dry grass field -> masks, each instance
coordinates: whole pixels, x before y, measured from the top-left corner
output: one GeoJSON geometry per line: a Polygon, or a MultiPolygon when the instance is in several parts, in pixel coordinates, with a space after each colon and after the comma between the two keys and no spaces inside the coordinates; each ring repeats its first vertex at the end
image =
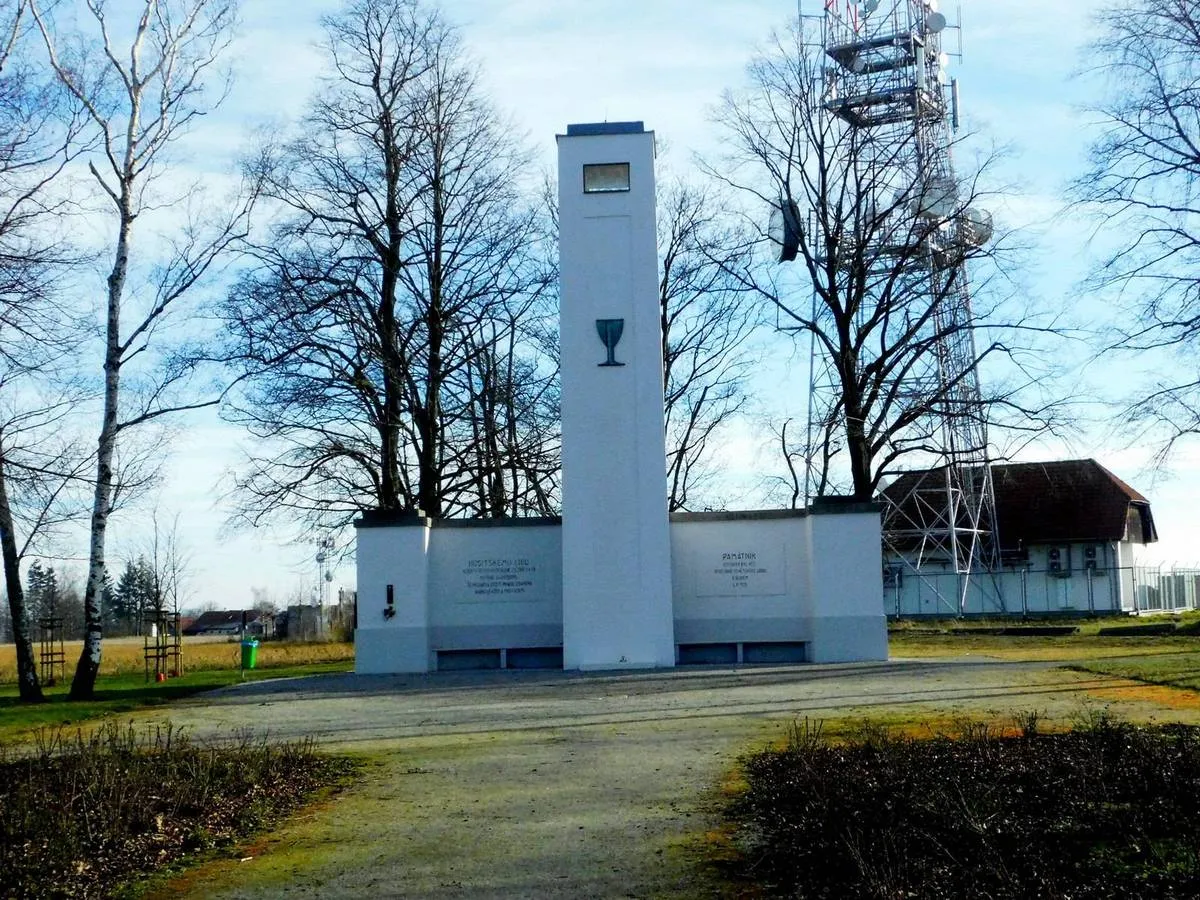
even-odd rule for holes
{"type": "MultiPolygon", "coordinates": [[[[312,643],[278,641],[269,641],[259,644],[257,668],[275,668],[320,663],[352,661],[354,657],[353,643],[328,642],[312,643]]],[[[184,637],[182,646],[184,672],[220,669],[238,669],[240,662],[240,647],[237,641],[221,637],[184,637]]],[[[144,672],[143,638],[138,637],[104,639],[100,675],[140,674],[144,672]]],[[[0,644],[0,684],[16,683],[15,644],[0,644]]],[[[65,643],[67,678],[70,678],[81,650],[81,641],[65,643]]]]}

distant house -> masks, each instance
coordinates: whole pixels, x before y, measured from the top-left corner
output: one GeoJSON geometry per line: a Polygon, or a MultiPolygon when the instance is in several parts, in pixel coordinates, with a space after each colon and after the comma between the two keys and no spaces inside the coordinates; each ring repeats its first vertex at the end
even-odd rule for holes
{"type": "Polygon", "coordinates": [[[284,612],[279,613],[276,617],[277,636],[292,641],[315,641],[324,638],[327,632],[327,611],[316,604],[290,605],[284,612]]]}
{"type": "MultiPolygon", "coordinates": [[[[1136,610],[1134,571],[1142,547],[1158,539],[1148,499],[1093,459],[994,464],[992,474],[996,513],[995,530],[999,552],[999,571],[992,576],[974,577],[964,599],[965,613],[1024,613],[1131,611],[1136,610]]],[[[949,560],[923,558],[920,578],[912,571],[916,544],[885,554],[885,608],[893,615],[947,614],[957,612],[956,577],[949,560]]],[[[919,523],[921,515],[916,498],[923,483],[935,484],[945,473],[938,469],[904,473],[882,492],[885,499],[905,506],[906,517],[919,523]]],[[[933,492],[922,494],[926,505],[933,492]]],[[[931,506],[929,516],[939,512],[931,506]]]]}
{"type": "Polygon", "coordinates": [[[274,632],[274,621],[273,614],[252,610],[225,610],[204,612],[187,627],[183,627],[183,635],[188,636],[215,635],[227,635],[231,636],[241,634],[244,626],[245,633],[257,636],[272,636],[274,632]]]}

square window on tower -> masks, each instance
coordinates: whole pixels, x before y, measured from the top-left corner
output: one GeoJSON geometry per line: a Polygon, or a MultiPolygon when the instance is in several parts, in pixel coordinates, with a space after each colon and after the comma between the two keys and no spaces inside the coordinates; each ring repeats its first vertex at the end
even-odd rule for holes
{"type": "Polygon", "coordinates": [[[626,163],[586,164],[583,167],[583,184],[585,193],[597,193],[626,192],[630,190],[630,164],[626,163]]]}

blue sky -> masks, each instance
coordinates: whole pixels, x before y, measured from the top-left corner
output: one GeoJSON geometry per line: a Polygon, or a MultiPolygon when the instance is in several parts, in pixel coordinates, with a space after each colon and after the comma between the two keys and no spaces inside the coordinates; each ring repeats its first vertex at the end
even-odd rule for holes
{"type": "MultiPolygon", "coordinates": [[[[578,0],[453,0],[443,6],[482,65],[486,92],[530,143],[547,169],[553,164],[554,136],[570,122],[639,119],[655,130],[673,171],[686,172],[695,153],[715,157],[717,132],[709,117],[723,90],[737,87],[756,45],[796,15],[795,3],[754,0],[720,4],[678,0],[611,0],[603,4],[578,0]]],[[[1065,183],[1082,165],[1088,118],[1081,110],[1093,87],[1079,72],[1094,3],[1073,0],[1050,4],[1032,0],[962,3],[963,58],[951,66],[960,81],[966,126],[984,141],[1012,147],[1003,177],[1018,184],[997,215],[1028,230],[1026,241],[1038,246],[1025,277],[1039,303],[1088,307],[1071,294],[1089,259],[1088,231],[1076,217],[1060,214],[1065,183]]],[[[269,534],[217,539],[224,516],[216,484],[234,459],[240,436],[202,417],[177,441],[162,508],[183,513],[183,529],[194,554],[192,595],[224,606],[250,602],[250,586],[269,587],[277,601],[293,590],[311,590],[316,570],[311,548],[281,548],[269,534]]],[[[238,77],[225,108],[202,124],[187,146],[192,166],[212,174],[230,171],[247,135],[256,127],[279,127],[302,109],[321,62],[312,45],[319,38],[318,18],[338,5],[324,1],[251,0],[243,5],[243,32],[234,49],[238,77]]],[[[1024,452],[1026,459],[1092,455],[1151,496],[1162,539],[1157,557],[1186,563],[1200,560],[1189,510],[1200,504],[1200,456],[1186,452],[1176,458],[1171,479],[1146,472],[1147,451],[1123,446],[1120,430],[1098,425],[1069,445],[1043,445],[1024,452]]],[[[1077,391],[1116,396],[1127,359],[1081,369],[1077,391]]],[[[353,570],[338,570],[334,584],[353,585],[353,570]]],[[[752,448],[744,447],[744,466],[755,467],[752,448]]],[[[821,0],[805,0],[811,13],[821,0]]],[[[952,24],[958,14],[944,3],[952,24]]]]}

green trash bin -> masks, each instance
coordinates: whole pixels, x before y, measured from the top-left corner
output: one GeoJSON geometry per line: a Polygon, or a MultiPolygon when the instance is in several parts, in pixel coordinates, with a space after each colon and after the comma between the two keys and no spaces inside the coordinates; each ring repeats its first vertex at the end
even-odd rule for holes
{"type": "Polygon", "coordinates": [[[244,638],[241,643],[241,667],[244,669],[254,669],[256,666],[259,641],[255,638],[244,638]]]}

